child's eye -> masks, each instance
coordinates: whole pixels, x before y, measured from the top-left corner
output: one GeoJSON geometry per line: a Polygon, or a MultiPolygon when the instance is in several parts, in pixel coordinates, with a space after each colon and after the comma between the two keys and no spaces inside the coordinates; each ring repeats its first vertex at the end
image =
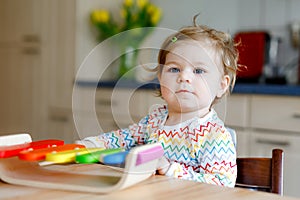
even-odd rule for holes
{"type": "Polygon", "coordinates": [[[175,67],[171,67],[170,69],[169,67],[169,72],[175,73],[180,72],[180,69],[175,67]]]}
{"type": "Polygon", "coordinates": [[[205,72],[205,71],[199,68],[195,68],[197,69],[194,69],[194,73],[197,74],[201,74],[205,72]]]}

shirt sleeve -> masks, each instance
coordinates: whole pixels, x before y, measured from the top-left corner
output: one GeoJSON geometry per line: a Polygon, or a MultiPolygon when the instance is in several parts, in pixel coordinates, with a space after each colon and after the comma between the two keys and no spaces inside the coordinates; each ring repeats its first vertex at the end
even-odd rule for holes
{"type": "Polygon", "coordinates": [[[206,183],[217,185],[230,187],[234,187],[236,179],[237,174],[236,159],[236,151],[232,140],[229,132],[226,131],[225,133],[216,134],[212,137],[206,137],[204,141],[201,144],[197,154],[199,155],[198,160],[200,166],[196,167],[174,161],[172,161],[170,166],[166,173],[167,176],[169,176],[187,180],[191,180],[206,183]]]}
{"type": "Polygon", "coordinates": [[[145,131],[148,120],[148,116],[147,116],[142,119],[139,123],[131,125],[128,128],[120,129],[113,131],[105,133],[100,134],[97,136],[87,137],[82,140],[76,142],[82,144],[83,144],[89,147],[96,147],[109,149],[116,148],[121,148],[130,149],[130,148],[139,144],[144,144],[145,138],[145,131]]]}

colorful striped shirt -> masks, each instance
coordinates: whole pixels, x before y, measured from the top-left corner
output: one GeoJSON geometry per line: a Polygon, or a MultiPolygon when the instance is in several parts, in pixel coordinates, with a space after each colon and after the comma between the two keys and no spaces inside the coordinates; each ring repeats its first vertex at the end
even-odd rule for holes
{"type": "Polygon", "coordinates": [[[164,149],[164,156],[172,163],[165,175],[182,179],[195,181],[223,186],[234,187],[237,173],[236,160],[236,150],[230,133],[225,127],[223,121],[218,118],[217,113],[212,109],[204,118],[196,117],[174,126],[165,126],[164,124],[168,115],[168,110],[166,105],[160,105],[154,109],[138,123],[130,126],[127,128],[101,134],[97,136],[85,138],[83,141],[88,141],[92,143],[97,147],[114,148],[125,148],[129,149],[136,145],[160,142],[164,149]]]}

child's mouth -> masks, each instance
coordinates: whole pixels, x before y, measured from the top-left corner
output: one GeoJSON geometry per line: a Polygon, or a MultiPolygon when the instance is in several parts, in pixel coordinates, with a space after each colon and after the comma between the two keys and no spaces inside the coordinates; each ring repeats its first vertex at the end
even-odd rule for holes
{"type": "Polygon", "coordinates": [[[194,93],[192,92],[191,91],[182,89],[183,90],[179,90],[175,92],[177,93],[194,93]]]}

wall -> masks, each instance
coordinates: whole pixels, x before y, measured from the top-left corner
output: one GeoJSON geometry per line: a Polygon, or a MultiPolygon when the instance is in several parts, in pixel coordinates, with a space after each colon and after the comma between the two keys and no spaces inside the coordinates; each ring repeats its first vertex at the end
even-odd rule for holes
{"type": "MultiPolygon", "coordinates": [[[[270,31],[272,35],[282,37],[279,53],[279,65],[286,66],[298,57],[297,50],[292,48],[290,41],[289,25],[294,21],[300,21],[300,0],[294,0],[219,0],[189,0],[185,1],[177,0],[167,0],[161,1],[157,0],[153,0],[154,3],[162,8],[164,15],[159,27],[162,27],[176,30],[183,26],[191,24],[193,15],[200,13],[199,23],[206,24],[215,28],[234,34],[238,31],[251,30],[257,30],[262,29],[270,31]]],[[[122,1],[120,0],[113,1],[107,0],[89,0],[83,1],[77,0],[77,69],[85,57],[97,44],[96,35],[97,33],[89,23],[88,17],[91,10],[95,8],[103,8],[113,10],[115,14],[119,13],[118,7],[122,1]]],[[[147,40],[161,40],[160,36],[155,34],[147,40]]],[[[295,73],[289,73],[290,82],[295,82],[295,73]]],[[[93,75],[87,75],[83,78],[90,79],[94,79],[93,75]]],[[[109,52],[113,54],[114,50],[111,51],[107,50],[105,56],[109,56],[109,52]]]]}

